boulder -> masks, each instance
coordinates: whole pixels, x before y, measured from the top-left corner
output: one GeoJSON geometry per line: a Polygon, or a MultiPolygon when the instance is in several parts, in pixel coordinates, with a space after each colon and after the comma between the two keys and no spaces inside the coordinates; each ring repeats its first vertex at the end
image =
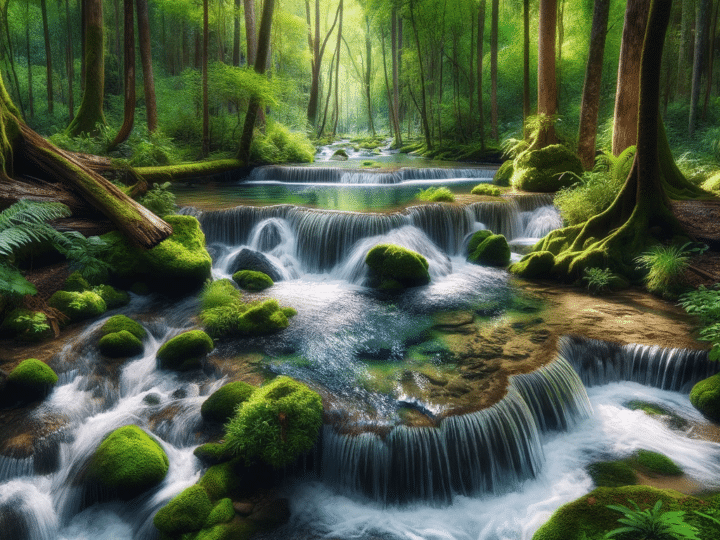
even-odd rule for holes
{"type": "Polygon", "coordinates": [[[157,353],[157,359],[160,367],[164,369],[171,369],[179,371],[184,371],[201,367],[200,363],[202,358],[214,349],[214,344],[212,339],[208,334],[201,330],[193,330],[183,333],[171,339],[161,346],[157,353]]]}
{"type": "Polygon", "coordinates": [[[124,330],[129,332],[140,340],[144,339],[148,334],[141,324],[124,315],[114,315],[105,322],[101,328],[101,333],[105,335],[122,331],[124,330]]]}
{"type": "Polygon", "coordinates": [[[228,266],[228,272],[232,275],[242,270],[249,270],[263,273],[267,275],[274,281],[282,281],[282,273],[265,254],[248,248],[243,248],[236,254],[228,266]]]}
{"type": "Polygon", "coordinates": [[[58,376],[48,365],[41,361],[33,358],[21,361],[16,368],[11,371],[7,378],[5,389],[6,399],[13,401],[31,402],[43,399],[51,392],[58,380],[58,376]]]}
{"type": "MultiPolygon", "coordinates": [[[[485,265],[498,266],[507,266],[510,261],[510,248],[507,241],[503,235],[490,235],[480,242],[474,250],[469,254],[468,259],[472,263],[485,265]]],[[[471,245],[473,244],[471,238],[471,245]]]]}
{"type": "Polygon", "coordinates": [[[381,244],[372,248],[368,253],[364,262],[369,266],[371,273],[371,285],[378,288],[388,290],[418,286],[427,284],[430,280],[428,269],[429,265],[426,259],[421,254],[400,246],[392,244],[381,244]]]}
{"type": "Polygon", "coordinates": [[[261,291],[270,287],[275,283],[266,273],[249,270],[242,270],[233,274],[232,278],[238,285],[242,289],[253,292],[261,291]]]}
{"type": "Polygon", "coordinates": [[[132,356],[142,353],[144,349],[143,343],[133,334],[125,329],[121,331],[107,334],[100,339],[98,345],[101,353],[106,356],[112,358],[116,358],[132,356]]]}
{"type": "Polygon", "coordinates": [[[720,374],[716,374],[695,384],[690,393],[690,400],[693,406],[708,418],[716,422],[720,422],[720,374]]]}
{"type": "Polygon", "coordinates": [[[510,182],[512,186],[519,190],[531,192],[555,192],[562,188],[571,186],[578,181],[578,176],[582,175],[584,170],[579,157],[563,145],[556,144],[537,150],[528,150],[517,156],[513,164],[513,172],[510,182]],[[575,174],[563,174],[567,172],[575,174]]]}
{"type": "Polygon", "coordinates": [[[507,187],[510,185],[510,181],[514,171],[513,166],[513,160],[506,160],[498,169],[495,174],[493,178],[493,183],[497,186],[507,187]]]}
{"type": "Polygon", "coordinates": [[[179,535],[189,532],[198,531],[203,528],[213,509],[211,501],[207,493],[202,486],[197,484],[187,488],[175,497],[164,507],[159,510],[154,517],[153,522],[156,528],[166,535],[179,535]]]}
{"type": "Polygon", "coordinates": [[[212,394],[203,403],[201,407],[201,414],[204,420],[224,423],[235,414],[235,412],[238,406],[249,398],[255,390],[255,387],[242,381],[237,381],[226,384],[212,394]]]}
{"type": "Polygon", "coordinates": [[[74,322],[99,316],[107,310],[107,305],[100,295],[91,291],[78,292],[62,291],[57,291],[51,297],[48,302],[49,306],[59,310],[69,318],[70,322],[74,322]]]}

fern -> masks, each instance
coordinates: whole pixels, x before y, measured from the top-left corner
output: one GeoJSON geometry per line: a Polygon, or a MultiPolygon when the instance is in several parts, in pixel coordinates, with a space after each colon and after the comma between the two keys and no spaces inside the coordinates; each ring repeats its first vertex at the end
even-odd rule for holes
{"type": "Polygon", "coordinates": [[[12,256],[16,250],[33,243],[47,240],[54,243],[60,241],[62,235],[45,222],[63,217],[67,217],[71,214],[67,206],[60,203],[43,203],[25,200],[21,200],[4,210],[0,214],[0,261],[4,259],[11,262],[12,256]]]}

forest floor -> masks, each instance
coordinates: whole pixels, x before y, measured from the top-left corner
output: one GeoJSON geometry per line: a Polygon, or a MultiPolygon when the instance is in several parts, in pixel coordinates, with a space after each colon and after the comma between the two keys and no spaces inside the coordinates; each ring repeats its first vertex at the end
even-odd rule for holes
{"type": "Polygon", "coordinates": [[[685,201],[673,201],[671,205],[673,212],[687,233],[693,238],[699,242],[707,244],[709,249],[703,254],[692,258],[691,263],[692,267],[687,276],[688,280],[692,286],[696,287],[701,284],[711,286],[720,281],[720,200],[687,200],[685,201]]]}

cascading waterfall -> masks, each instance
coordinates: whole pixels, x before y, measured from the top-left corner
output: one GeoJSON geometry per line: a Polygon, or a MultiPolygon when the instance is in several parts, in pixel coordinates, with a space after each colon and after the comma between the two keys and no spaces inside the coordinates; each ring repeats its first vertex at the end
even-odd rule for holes
{"type": "Polygon", "coordinates": [[[443,180],[476,178],[488,181],[492,179],[495,171],[491,169],[471,168],[460,169],[450,168],[403,168],[397,171],[360,171],[337,167],[274,166],[255,167],[247,179],[251,182],[274,182],[312,184],[320,183],[357,184],[396,184],[416,180],[443,180]]]}

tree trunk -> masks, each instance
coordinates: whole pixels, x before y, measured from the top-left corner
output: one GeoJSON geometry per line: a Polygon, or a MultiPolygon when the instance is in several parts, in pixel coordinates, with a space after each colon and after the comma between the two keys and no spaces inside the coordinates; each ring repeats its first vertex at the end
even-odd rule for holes
{"type": "MultiPolygon", "coordinates": [[[[556,88],[561,89],[562,87],[562,48],[564,41],[564,14],[565,0],[559,0],[557,7],[557,19],[556,23],[557,33],[557,44],[556,75],[556,88]]],[[[560,111],[560,92],[558,91],[556,99],[557,98],[556,111],[560,111]]]]}
{"type": "Polygon", "coordinates": [[[681,4],[681,22],[680,37],[678,51],[677,78],[677,92],[679,96],[686,96],[688,92],[689,74],[688,65],[690,61],[692,48],[691,39],[693,15],[693,6],[694,0],[680,0],[681,4]]]}
{"type": "Polygon", "coordinates": [[[688,124],[688,135],[692,138],[694,134],[698,103],[700,95],[702,68],[707,38],[707,19],[711,14],[709,0],[697,0],[697,7],[694,54],[692,76],[691,97],[688,124]]]}
{"type": "Polygon", "coordinates": [[[335,76],[336,82],[334,93],[334,112],[332,134],[332,138],[334,139],[336,135],[340,113],[339,92],[339,76],[341,49],[341,42],[343,34],[343,27],[344,5],[343,0],[340,0],[339,11],[339,19],[338,36],[336,46],[336,55],[335,76]]]}
{"type": "Polygon", "coordinates": [[[77,136],[82,133],[95,133],[97,129],[97,124],[106,124],[103,112],[104,94],[104,33],[102,0],[85,0],[86,5],[85,56],[85,81],[82,101],[79,109],[75,117],[66,130],[70,136],[77,136]]]}
{"type": "Polygon", "coordinates": [[[370,28],[369,19],[366,15],[365,19],[366,25],[365,37],[366,59],[366,68],[364,76],[364,86],[367,104],[368,124],[373,137],[377,136],[376,135],[373,118],[371,92],[372,56],[372,45],[370,37],[370,28]]]}
{"type": "MultiPolygon", "coordinates": [[[[538,62],[538,115],[554,116],[557,111],[557,91],[555,65],[555,36],[557,9],[556,0],[540,0],[538,62]]],[[[541,148],[557,142],[554,127],[551,123],[546,129],[541,129],[535,144],[536,148],[541,148]]]]}
{"type": "Polygon", "coordinates": [[[433,147],[430,128],[428,117],[424,70],[422,50],[420,44],[419,36],[414,13],[414,0],[410,0],[410,15],[414,33],[420,73],[421,103],[420,111],[424,134],[426,147],[430,151],[433,147]]]}
{"type": "Polygon", "coordinates": [[[148,6],[147,0],[137,0],[136,5],[138,20],[138,40],[140,51],[140,55],[143,73],[144,93],[148,130],[150,134],[157,131],[158,121],[156,98],[152,60],[148,6]]]}
{"type": "Polygon", "coordinates": [[[29,0],[26,3],[26,48],[27,54],[28,76],[28,110],[30,119],[34,117],[34,106],[33,91],[32,70],[31,51],[30,38],[30,31],[29,0]]]}
{"type": "Polygon", "coordinates": [[[706,81],[706,87],[703,110],[702,117],[705,121],[707,114],[710,95],[712,87],[713,76],[714,54],[715,49],[714,45],[716,37],[717,24],[718,20],[718,13],[720,6],[720,1],[716,1],[714,12],[712,29],[709,38],[709,43],[708,52],[709,56],[706,81]]]}
{"type": "Polygon", "coordinates": [[[628,0],[625,15],[619,62],[614,118],[614,127],[612,141],[612,153],[617,156],[628,147],[636,144],[637,132],[638,107],[640,84],[640,64],[649,6],[649,0],[628,0]]]}
{"type": "Polygon", "coordinates": [[[74,67],[73,40],[72,26],[71,21],[69,4],[69,0],[65,0],[65,6],[67,33],[66,58],[66,65],[68,80],[68,121],[72,122],[74,115],[74,67]]]}
{"type": "Polygon", "coordinates": [[[530,54],[529,5],[529,0],[523,0],[523,38],[524,42],[523,49],[523,138],[527,141],[528,135],[526,123],[531,113],[530,104],[530,62],[529,58],[530,54]]]}
{"type": "Polygon", "coordinates": [[[53,82],[52,59],[48,20],[46,0],[41,0],[41,9],[43,25],[43,30],[45,46],[46,60],[47,85],[48,105],[48,113],[52,115],[54,111],[53,82]]]}
{"type": "Polygon", "coordinates": [[[135,47],[134,24],[134,11],[133,0],[124,0],[123,9],[124,17],[124,118],[123,123],[117,135],[106,150],[111,151],[128,138],[133,128],[136,101],[135,82],[135,47]]]}
{"type": "Polygon", "coordinates": [[[398,22],[397,11],[393,8],[392,12],[391,31],[392,80],[393,92],[393,119],[396,131],[395,147],[398,148],[402,147],[402,132],[400,122],[400,109],[399,86],[399,48],[398,43],[399,39],[398,30],[398,22]]]}
{"type": "Polygon", "coordinates": [[[255,0],[243,0],[244,4],[244,13],[246,34],[247,56],[247,66],[254,66],[256,59],[258,45],[257,40],[255,5],[255,0]]]}
{"type": "Polygon", "coordinates": [[[202,57],[202,148],[201,146],[202,157],[207,157],[210,151],[209,128],[209,107],[208,84],[208,60],[209,38],[209,0],[203,0],[203,34],[202,57]]]}
{"type": "Polygon", "coordinates": [[[595,0],[589,50],[581,106],[580,121],[578,139],[578,154],[586,171],[593,168],[595,160],[595,145],[597,130],[603,60],[606,34],[609,15],[610,0],[595,0]]]}
{"type": "Polygon", "coordinates": [[[6,0],[4,4],[0,4],[2,6],[1,17],[6,34],[7,46],[7,50],[3,49],[0,55],[2,55],[6,61],[9,61],[10,69],[12,73],[15,86],[16,94],[20,104],[20,109],[24,117],[25,112],[22,100],[22,95],[20,91],[20,87],[14,60],[15,55],[13,49],[8,16],[9,0],[6,0]]]}
{"type": "MultiPolygon", "coordinates": [[[[254,68],[255,72],[261,75],[265,73],[266,65],[270,43],[272,22],[275,0],[265,0],[263,7],[258,43],[257,58],[254,68]]],[[[249,161],[253,133],[260,105],[260,101],[257,96],[253,96],[250,100],[243,128],[238,154],[238,158],[246,165],[249,161]]]]}
{"type": "Polygon", "coordinates": [[[498,32],[499,10],[499,0],[492,0],[491,17],[491,56],[490,60],[491,64],[491,137],[497,142],[499,140],[498,116],[499,118],[497,95],[498,83],[497,79],[498,69],[498,32]]]}
{"type": "Polygon", "coordinates": [[[232,65],[238,67],[240,66],[240,45],[241,39],[240,35],[241,31],[240,26],[240,20],[239,16],[241,5],[241,0],[235,0],[234,7],[233,21],[234,25],[233,40],[233,48],[232,65]]]}
{"type": "Polygon", "coordinates": [[[482,90],[483,77],[484,35],[486,4],[485,0],[480,0],[478,14],[477,55],[476,53],[477,71],[477,96],[481,150],[485,151],[485,133],[483,93],[482,90]]]}

